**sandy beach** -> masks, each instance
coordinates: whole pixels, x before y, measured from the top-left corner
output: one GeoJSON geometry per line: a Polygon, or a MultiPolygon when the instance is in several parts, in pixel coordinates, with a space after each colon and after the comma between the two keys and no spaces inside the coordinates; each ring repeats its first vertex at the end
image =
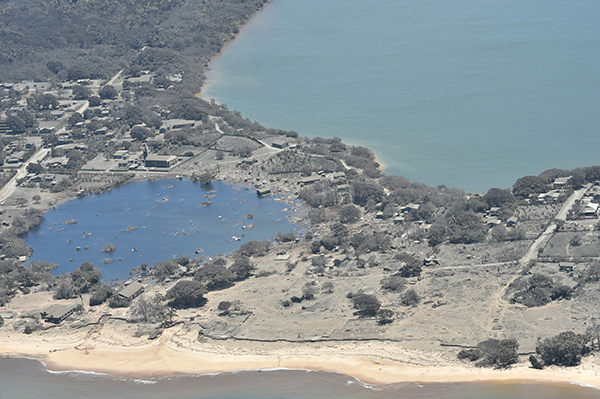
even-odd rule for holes
{"type": "Polygon", "coordinates": [[[241,370],[272,369],[299,369],[335,372],[354,377],[364,382],[378,384],[413,381],[418,382],[471,382],[475,381],[534,382],[565,382],[600,387],[600,368],[593,356],[585,358],[580,366],[567,369],[551,367],[541,371],[529,368],[526,357],[522,356],[522,362],[508,370],[496,370],[474,367],[451,358],[442,352],[411,350],[392,342],[325,342],[298,344],[277,342],[267,343],[244,341],[218,341],[193,338],[194,334],[184,331],[183,327],[175,327],[166,331],[155,340],[132,337],[130,327],[104,326],[103,331],[81,329],[77,332],[64,335],[57,331],[26,335],[4,331],[0,335],[0,355],[7,357],[22,357],[38,359],[44,362],[49,369],[59,371],[71,370],[92,371],[128,377],[158,377],[179,374],[202,374],[241,370]]]}

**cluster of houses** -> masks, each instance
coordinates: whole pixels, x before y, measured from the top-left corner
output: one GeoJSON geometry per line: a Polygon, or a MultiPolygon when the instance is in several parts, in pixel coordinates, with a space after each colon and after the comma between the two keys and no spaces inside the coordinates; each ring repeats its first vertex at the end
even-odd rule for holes
{"type": "MultiPolygon", "coordinates": [[[[40,313],[43,320],[50,323],[59,324],[77,311],[83,308],[80,304],[54,304],[40,313]]],[[[134,299],[142,293],[144,289],[144,285],[137,281],[133,281],[128,284],[120,291],[116,294],[124,298],[129,302],[134,299]]]]}

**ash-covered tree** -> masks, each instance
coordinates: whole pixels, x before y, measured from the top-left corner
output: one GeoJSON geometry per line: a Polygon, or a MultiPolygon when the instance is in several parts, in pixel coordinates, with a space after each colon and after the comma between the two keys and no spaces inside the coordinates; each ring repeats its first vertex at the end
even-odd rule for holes
{"type": "Polygon", "coordinates": [[[249,257],[243,256],[237,255],[239,256],[234,257],[234,263],[229,267],[229,271],[233,273],[235,280],[240,281],[244,280],[250,277],[252,273],[255,269],[255,265],[251,263],[249,257]]]}
{"type": "Polygon", "coordinates": [[[170,300],[168,305],[178,309],[196,308],[201,307],[206,304],[207,300],[204,296],[208,291],[206,287],[202,283],[195,281],[184,280],[182,281],[178,281],[174,287],[167,291],[166,298],[170,300]]]}
{"type": "Polygon", "coordinates": [[[172,320],[174,314],[171,308],[163,304],[163,298],[160,294],[156,294],[152,296],[141,295],[131,304],[129,312],[129,321],[137,323],[166,323],[172,320]]]}
{"type": "Polygon", "coordinates": [[[101,88],[98,92],[98,96],[102,99],[112,99],[110,100],[117,98],[118,94],[117,90],[111,85],[105,85],[105,86],[101,88]]]}
{"type": "Polygon", "coordinates": [[[349,224],[354,223],[358,221],[360,217],[360,212],[359,208],[351,204],[343,206],[340,210],[339,215],[340,222],[349,224]]]}
{"type": "Polygon", "coordinates": [[[362,317],[372,317],[376,316],[377,312],[381,308],[381,304],[377,297],[369,294],[360,293],[352,296],[351,300],[354,308],[357,309],[357,314],[362,317]]]}
{"type": "Polygon", "coordinates": [[[90,296],[89,303],[90,306],[97,306],[102,304],[108,300],[108,299],[114,295],[114,290],[110,286],[103,284],[90,296]]]}
{"type": "Polygon", "coordinates": [[[142,126],[134,126],[131,131],[130,134],[132,138],[137,140],[139,141],[143,141],[153,136],[153,135],[152,131],[142,126]]]}
{"type": "Polygon", "coordinates": [[[518,361],[518,351],[519,345],[516,339],[507,339],[503,340],[489,339],[478,343],[476,348],[472,349],[463,349],[458,354],[458,359],[467,359],[471,361],[481,360],[476,364],[480,367],[507,368],[518,361]]]}
{"type": "Polygon", "coordinates": [[[78,85],[72,87],[72,91],[73,97],[75,100],[85,100],[89,98],[92,94],[91,90],[88,87],[80,85],[78,85]]]}
{"type": "Polygon", "coordinates": [[[176,275],[179,270],[179,264],[171,259],[167,261],[163,261],[159,262],[155,265],[150,268],[151,273],[153,274],[158,281],[163,281],[166,279],[176,275]]]}
{"type": "Polygon", "coordinates": [[[536,347],[536,352],[544,366],[556,365],[569,367],[579,365],[582,357],[590,353],[591,349],[588,345],[590,338],[583,334],[577,334],[571,331],[565,331],[553,337],[538,340],[536,347]]]}
{"type": "Polygon", "coordinates": [[[222,258],[216,258],[218,259],[208,261],[195,272],[194,276],[194,280],[198,281],[206,285],[208,289],[212,291],[225,289],[233,286],[235,278],[234,274],[225,267],[226,261],[222,258]]]}

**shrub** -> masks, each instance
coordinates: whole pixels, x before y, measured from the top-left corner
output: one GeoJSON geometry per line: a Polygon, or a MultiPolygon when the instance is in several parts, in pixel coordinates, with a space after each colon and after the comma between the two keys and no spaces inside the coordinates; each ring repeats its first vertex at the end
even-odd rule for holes
{"type": "Polygon", "coordinates": [[[418,305],[421,299],[420,297],[415,290],[411,288],[404,293],[401,298],[401,304],[404,306],[414,306],[418,305]]]}
{"type": "Polygon", "coordinates": [[[483,355],[483,354],[480,349],[475,348],[473,349],[465,349],[461,350],[458,354],[458,359],[467,359],[471,361],[475,361],[480,359],[483,355]]]}
{"type": "Polygon", "coordinates": [[[383,325],[392,323],[393,321],[394,312],[392,310],[388,309],[380,309],[377,313],[376,315],[378,320],[378,324],[383,325]]]}
{"type": "Polygon", "coordinates": [[[392,275],[382,279],[380,282],[382,289],[388,290],[391,291],[402,291],[405,287],[405,282],[404,280],[401,276],[397,275],[392,275]]]}

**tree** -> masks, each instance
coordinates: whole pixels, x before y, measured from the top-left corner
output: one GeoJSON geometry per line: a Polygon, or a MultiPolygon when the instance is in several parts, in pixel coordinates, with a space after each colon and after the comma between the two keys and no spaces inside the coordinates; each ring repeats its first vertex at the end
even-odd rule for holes
{"type": "Polygon", "coordinates": [[[547,338],[542,340],[538,338],[538,342],[536,346],[536,352],[540,357],[542,362],[545,366],[556,365],[569,367],[579,365],[581,361],[581,357],[586,355],[591,351],[588,346],[589,338],[582,334],[577,334],[571,331],[565,331],[553,337],[547,338]]]}
{"type": "Polygon", "coordinates": [[[26,168],[28,173],[39,174],[44,173],[45,169],[44,168],[41,164],[37,163],[29,163],[26,168]]]}
{"type": "Polygon", "coordinates": [[[64,68],[64,67],[63,63],[59,61],[48,61],[46,65],[49,71],[50,70],[52,73],[57,74],[64,68]]]}
{"type": "Polygon", "coordinates": [[[70,67],[67,71],[67,79],[72,81],[75,80],[86,79],[89,77],[89,73],[81,66],[77,65],[70,67]]]}
{"type": "Polygon", "coordinates": [[[224,158],[224,152],[219,150],[220,151],[216,151],[215,156],[216,160],[223,160],[224,158]]]}
{"type": "Polygon", "coordinates": [[[351,299],[353,304],[354,308],[358,310],[357,313],[362,317],[372,317],[376,315],[378,310],[381,308],[381,304],[379,300],[373,295],[360,293],[360,294],[353,295],[351,299]]]}
{"type": "Polygon", "coordinates": [[[98,92],[98,96],[102,99],[112,99],[110,100],[117,98],[118,94],[117,90],[111,85],[105,85],[105,86],[101,88],[98,92]]]}
{"type": "Polygon", "coordinates": [[[236,280],[241,281],[246,279],[250,277],[251,272],[255,270],[255,266],[251,263],[249,258],[245,256],[237,256],[235,259],[233,264],[229,267],[229,271],[233,273],[236,280]]]}
{"type": "Polygon", "coordinates": [[[516,339],[507,339],[503,340],[489,339],[488,340],[478,343],[477,347],[483,355],[483,360],[478,364],[479,366],[499,368],[506,368],[518,361],[518,351],[519,345],[516,339]]]}
{"type": "Polygon", "coordinates": [[[489,207],[501,207],[506,204],[510,204],[516,201],[513,195],[509,190],[505,190],[497,188],[490,188],[483,198],[487,203],[489,207]]]}
{"type": "Polygon", "coordinates": [[[547,190],[547,184],[540,177],[536,176],[524,176],[526,177],[519,178],[513,186],[513,195],[522,197],[527,198],[531,194],[536,194],[544,192],[547,190]]]}
{"type": "Polygon", "coordinates": [[[74,127],[77,123],[85,121],[85,120],[81,113],[77,112],[75,112],[69,117],[67,122],[70,127],[74,127]]]}
{"type": "Polygon", "coordinates": [[[152,131],[142,126],[134,126],[131,131],[130,133],[131,137],[135,139],[140,141],[144,141],[149,138],[153,136],[152,131]]]}
{"type": "Polygon", "coordinates": [[[57,109],[59,106],[59,102],[57,97],[52,94],[46,93],[32,98],[32,106],[37,110],[42,110],[57,109]]]}
{"type": "Polygon", "coordinates": [[[91,296],[89,300],[89,306],[97,306],[103,304],[107,300],[114,295],[114,290],[107,285],[101,285],[91,296]]]}
{"type": "Polygon", "coordinates": [[[351,184],[351,192],[354,203],[361,206],[365,206],[369,200],[373,200],[375,203],[379,203],[383,199],[384,193],[383,188],[378,184],[371,181],[353,181],[351,184]]]}
{"type": "Polygon", "coordinates": [[[102,104],[102,100],[97,96],[90,96],[88,99],[89,106],[92,107],[97,107],[101,105],[102,104]]]}
{"type": "Polygon", "coordinates": [[[73,98],[76,100],[84,100],[88,99],[91,95],[92,93],[90,89],[89,88],[85,86],[78,85],[72,87],[73,98]]]}
{"type": "Polygon", "coordinates": [[[0,314],[0,326],[1,328],[4,324],[4,319],[0,314]]]}
{"type": "Polygon", "coordinates": [[[198,281],[180,280],[174,287],[167,291],[166,298],[170,300],[169,305],[175,308],[185,309],[188,308],[195,308],[203,306],[208,301],[204,296],[208,291],[206,287],[198,281]]]}
{"type": "Polygon", "coordinates": [[[73,286],[70,282],[64,281],[63,280],[58,286],[53,296],[54,299],[70,299],[74,297],[76,295],[75,290],[73,286]]]}
{"type": "Polygon", "coordinates": [[[129,320],[133,322],[142,323],[164,323],[172,321],[173,314],[169,308],[162,303],[163,298],[160,294],[156,294],[152,297],[141,295],[131,304],[129,312],[129,320]]]}
{"type": "Polygon", "coordinates": [[[12,131],[13,133],[17,134],[24,133],[26,130],[26,125],[24,120],[16,115],[11,114],[7,117],[5,122],[12,131]]]}
{"type": "Polygon", "coordinates": [[[355,205],[350,204],[343,206],[340,210],[339,215],[340,221],[343,223],[354,223],[358,221],[360,217],[360,210],[355,205]]]}
{"type": "Polygon", "coordinates": [[[198,180],[201,184],[205,185],[210,183],[213,180],[214,176],[209,172],[204,172],[198,176],[198,180]]]}
{"type": "Polygon", "coordinates": [[[16,204],[21,207],[25,207],[28,202],[28,200],[24,198],[20,197],[18,198],[16,198],[15,201],[16,204]]]}

